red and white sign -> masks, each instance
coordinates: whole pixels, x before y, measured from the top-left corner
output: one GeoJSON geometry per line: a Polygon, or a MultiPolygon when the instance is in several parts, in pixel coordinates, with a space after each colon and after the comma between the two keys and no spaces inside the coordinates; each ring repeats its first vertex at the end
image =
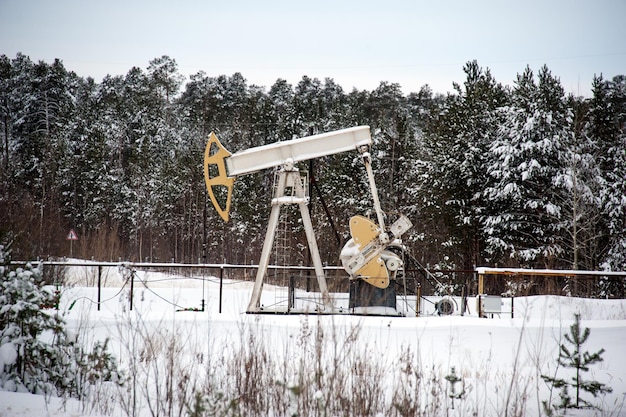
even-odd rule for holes
{"type": "Polygon", "coordinates": [[[78,240],[78,237],[76,233],[73,229],[71,229],[68,234],[66,239],[68,240],[72,240],[73,241],[78,240]]]}

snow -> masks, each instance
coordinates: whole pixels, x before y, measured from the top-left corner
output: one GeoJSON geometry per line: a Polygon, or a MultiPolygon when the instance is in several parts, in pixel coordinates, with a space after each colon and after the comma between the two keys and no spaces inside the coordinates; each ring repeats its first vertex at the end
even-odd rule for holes
{"type": "Polygon", "coordinates": [[[67,411],[73,408],[78,409],[78,402],[70,400],[68,404],[64,407],[60,398],[56,398],[48,399],[49,403],[46,403],[47,399],[42,395],[37,395],[25,393],[0,391],[0,417],[26,417],[30,416],[35,417],[89,417],[89,415],[71,411],[67,411]]]}
{"type": "Polygon", "coordinates": [[[0,370],[5,364],[10,365],[14,364],[17,358],[17,352],[14,345],[11,343],[7,343],[0,346],[0,370]]]}
{"type": "MultiPolygon", "coordinates": [[[[303,352],[296,348],[305,333],[320,325],[326,335],[324,343],[336,343],[340,351],[346,346],[357,346],[367,352],[372,361],[380,361],[393,370],[400,358],[412,351],[425,375],[437,372],[442,380],[452,367],[471,390],[471,401],[486,401],[494,410],[502,409],[496,393],[506,391],[514,378],[529,386],[523,394],[529,397],[524,415],[539,415],[540,401],[548,398],[544,381],[533,382],[538,373],[551,373],[555,368],[560,337],[569,330],[575,314],[580,314],[583,326],[590,328],[591,334],[585,348],[592,353],[604,348],[603,362],[593,368],[593,378],[612,387],[613,392],[600,400],[609,412],[605,415],[626,416],[626,410],[622,406],[626,393],[626,356],[623,351],[626,338],[626,300],[583,299],[555,296],[516,297],[512,307],[510,298],[502,297],[502,313],[488,319],[476,317],[475,299],[469,299],[469,312],[462,317],[457,309],[461,301],[454,296],[455,314],[448,316],[436,316],[433,304],[442,297],[430,297],[423,301],[420,317],[345,315],[309,315],[245,314],[254,283],[230,279],[221,281],[211,276],[185,277],[173,273],[137,272],[131,312],[129,286],[121,269],[112,267],[102,290],[100,310],[96,309],[97,288],[86,286],[87,274],[79,267],[73,267],[73,285],[62,289],[60,310],[68,324],[68,331],[82,341],[111,339],[111,349],[123,366],[132,362],[127,346],[130,335],[120,330],[123,323],[141,319],[147,332],[164,332],[185,335],[185,355],[180,358],[182,364],[189,354],[187,350],[199,346],[220,346],[226,352],[241,342],[244,329],[255,332],[261,344],[278,357],[295,357],[303,352]],[[204,299],[206,311],[192,311],[201,307],[204,299]]],[[[64,403],[59,399],[30,394],[0,391],[0,417],[49,416],[53,417],[100,416],[84,410],[84,404],[74,400],[64,403]]],[[[269,305],[284,297],[285,289],[265,284],[261,304],[269,305]]],[[[15,352],[9,344],[0,347],[0,358],[5,364],[15,359],[15,352]]],[[[414,298],[399,303],[401,312],[410,316],[414,298]]],[[[322,389],[313,389],[312,397],[321,403],[329,393],[322,389]]],[[[335,294],[338,305],[346,306],[347,294],[335,294]]],[[[595,415],[583,413],[567,412],[574,416],[595,415]]],[[[304,359],[313,367],[313,356],[304,359]]],[[[139,415],[151,415],[146,407],[139,415]]],[[[126,415],[118,409],[113,415],[126,415]]],[[[283,380],[286,387],[294,381],[283,380]]],[[[390,383],[382,378],[381,384],[390,383]]]]}

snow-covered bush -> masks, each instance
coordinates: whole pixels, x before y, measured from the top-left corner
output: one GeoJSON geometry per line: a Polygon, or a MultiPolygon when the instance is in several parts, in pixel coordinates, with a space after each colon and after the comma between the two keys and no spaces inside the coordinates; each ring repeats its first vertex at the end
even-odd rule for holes
{"type": "Polygon", "coordinates": [[[10,269],[10,252],[4,244],[0,245],[0,390],[38,393],[56,396],[84,396],[87,392],[88,386],[100,380],[118,378],[115,362],[106,349],[106,344],[97,343],[92,352],[86,351],[75,343],[74,338],[68,337],[64,321],[57,311],[47,309],[56,304],[56,295],[44,286],[41,268],[27,264],[24,268],[10,269]]]}

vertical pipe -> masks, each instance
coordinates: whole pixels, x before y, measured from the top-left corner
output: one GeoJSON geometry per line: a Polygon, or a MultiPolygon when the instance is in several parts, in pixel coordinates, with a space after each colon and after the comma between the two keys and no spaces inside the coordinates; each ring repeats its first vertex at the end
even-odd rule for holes
{"type": "Polygon", "coordinates": [[[420,313],[420,309],[421,291],[421,286],[422,285],[418,284],[416,294],[417,292],[416,303],[416,317],[419,317],[420,313]]]}
{"type": "Polygon", "coordinates": [[[220,268],[220,277],[219,296],[219,304],[218,313],[222,314],[222,301],[223,281],[224,268],[223,264],[220,268]]]}
{"type": "Polygon", "coordinates": [[[514,318],[514,297],[512,294],[511,299],[511,318],[514,318]]]}
{"type": "Polygon", "coordinates": [[[98,274],[97,281],[98,285],[97,294],[97,311],[100,311],[101,297],[101,273],[102,267],[100,264],[98,267],[98,274]]]}
{"type": "Polygon", "coordinates": [[[466,291],[467,287],[465,284],[462,288],[461,303],[461,316],[464,316],[464,312],[465,314],[467,300],[466,299],[466,291]]]}
{"type": "Polygon", "coordinates": [[[201,311],[204,312],[205,310],[205,294],[206,296],[205,289],[205,275],[203,272],[202,283],[202,292],[201,307],[201,311]]]}
{"type": "Polygon", "coordinates": [[[133,309],[133,299],[134,281],[134,271],[131,271],[130,281],[131,279],[130,286],[130,299],[129,303],[131,312],[133,309]]]}
{"type": "Polygon", "coordinates": [[[292,274],[289,278],[288,295],[288,306],[287,311],[289,312],[293,309],[295,302],[295,278],[292,274]]]}

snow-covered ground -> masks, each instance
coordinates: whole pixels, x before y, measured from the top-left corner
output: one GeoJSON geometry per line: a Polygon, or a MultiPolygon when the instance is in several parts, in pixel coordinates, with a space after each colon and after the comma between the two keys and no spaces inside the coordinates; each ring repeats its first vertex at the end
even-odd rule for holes
{"type": "MultiPolygon", "coordinates": [[[[567,415],[599,415],[626,416],[626,407],[622,407],[626,394],[626,300],[597,300],[550,296],[520,297],[514,299],[514,318],[510,317],[510,299],[503,299],[503,313],[487,319],[475,316],[475,299],[469,301],[470,313],[437,316],[433,307],[436,298],[423,302],[420,317],[411,317],[414,298],[399,306],[405,316],[305,315],[245,314],[253,283],[226,279],[221,283],[214,277],[186,277],[154,272],[138,272],[130,311],[130,287],[116,269],[111,270],[100,295],[101,309],[97,309],[97,288],[85,284],[88,280],[82,268],[76,268],[71,286],[63,287],[59,311],[82,344],[110,337],[110,348],[119,359],[120,367],[130,367],[134,359],[147,355],[144,344],[138,353],[135,330],[141,327],[148,334],[175,334],[180,344],[169,348],[180,350],[181,365],[193,355],[215,356],[215,351],[225,351],[216,360],[226,358],[227,352],[250,340],[248,331],[254,332],[262,353],[273,352],[279,364],[293,361],[315,368],[316,352],[301,345],[323,332],[323,345],[331,344],[337,352],[347,349],[365,352],[369,364],[383,364],[379,384],[388,385],[390,392],[406,373],[397,369],[410,363],[444,390],[441,415],[471,415],[471,410],[480,410],[487,415],[498,415],[515,401],[521,402],[520,415],[540,415],[541,401],[548,400],[551,391],[539,375],[554,375],[562,336],[569,332],[575,314],[580,314],[583,326],[592,331],[583,349],[592,353],[604,349],[603,360],[583,376],[607,384],[613,391],[594,400],[605,411],[577,410],[567,415]],[[464,399],[450,400],[451,386],[445,379],[453,370],[462,380],[455,388],[466,387],[464,399]],[[198,311],[203,303],[207,303],[204,311],[198,311]],[[311,358],[303,357],[303,352],[311,353],[311,358]]],[[[0,392],[0,417],[19,416],[54,416],[63,417],[108,414],[101,408],[90,407],[77,401],[67,401],[22,393],[0,392]]],[[[263,304],[272,305],[284,298],[285,290],[267,285],[263,292],[263,304]]],[[[354,354],[333,355],[339,365],[345,363],[347,375],[355,363],[354,354]]],[[[136,408],[141,416],[154,414],[149,403],[140,403],[136,408]]],[[[288,368],[284,374],[273,377],[286,385],[293,384],[288,368]]],[[[109,411],[114,415],[125,415],[124,408],[114,404],[109,411]]],[[[334,394],[321,388],[314,392],[321,397],[334,394]]],[[[337,295],[337,304],[347,304],[346,295],[337,295]]],[[[558,392],[553,391],[552,399],[557,402],[558,392]]],[[[146,372],[146,378],[154,378],[154,373],[146,372]]]]}

